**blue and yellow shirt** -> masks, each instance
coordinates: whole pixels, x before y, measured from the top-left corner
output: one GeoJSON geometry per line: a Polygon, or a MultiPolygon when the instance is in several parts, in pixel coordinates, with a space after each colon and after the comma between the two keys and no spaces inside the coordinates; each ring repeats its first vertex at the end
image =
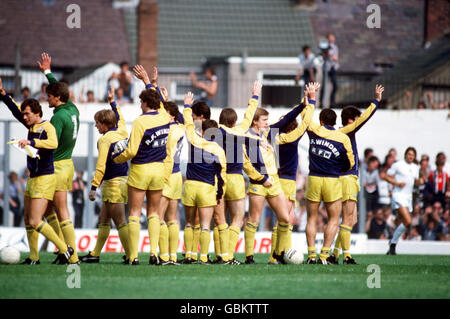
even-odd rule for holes
{"type": "Polygon", "coordinates": [[[1,99],[8,107],[16,119],[29,129],[27,139],[31,142],[31,146],[38,148],[37,157],[33,157],[27,156],[27,167],[30,172],[30,177],[32,178],[44,175],[49,175],[54,174],[54,151],[58,146],[58,141],[55,128],[49,121],[42,121],[41,123],[28,126],[23,118],[20,107],[9,95],[1,96],[0,94],[1,99]]]}
{"type": "Polygon", "coordinates": [[[330,126],[321,126],[311,121],[307,132],[310,140],[309,155],[309,175],[313,176],[328,177],[338,177],[349,170],[354,164],[354,158],[351,143],[349,137],[343,133],[336,130],[330,126]]]}
{"type": "Polygon", "coordinates": [[[189,144],[189,151],[186,175],[187,180],[194,180],[203,182],[215,186],[217,177],[217,198],[221,198],[223,195],[223,189],[225,185],[226,177],[226,158],[224,150],[215,142],[207,140],[196,133],[192,116],[192,110],[189,105],[185,105],[183,113],[187,140],[189,144]]]}
{"type": "Polygon", "coordinates": [[[101,185],[102,181],[111,179],[116,177],[128,175],[128,165],[126,162],[118,164],[114,162],[111,156],[114,150],[116,143],[121,140],[127,139],[128,135],[125,122],[119,106],[118,106],[115,101],[110,104],[116,116],[117,124],[115,128],[109,130],[102,135],[97,142],[98,156],[95,173],[91,185],[92,183],[91,189],[94,190],[101,185]]]}

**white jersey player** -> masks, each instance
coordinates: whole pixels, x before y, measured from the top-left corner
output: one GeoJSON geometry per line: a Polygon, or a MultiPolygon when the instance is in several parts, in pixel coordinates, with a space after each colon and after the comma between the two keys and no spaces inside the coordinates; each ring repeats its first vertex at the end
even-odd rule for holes
{"type": "Polygon", "coordinates": [[[411,217],[410,212],[412,212],[413,204],[413,189],[415,185],[422,184],[426,181],[419,177],[419,166],[414,163],[416,156],[416,150],[412,147],[408,147],[405,152],[404,160],[399,161],[393,164],[387,172],[385,179],[394,186],[392,193],[392,211],[398,210],[398,217],[401,223],[395,230],[392,238],[389,243],[390,245],[388,255],[396,255],[395,247],[399,239],[411,224],[411,217]]]}

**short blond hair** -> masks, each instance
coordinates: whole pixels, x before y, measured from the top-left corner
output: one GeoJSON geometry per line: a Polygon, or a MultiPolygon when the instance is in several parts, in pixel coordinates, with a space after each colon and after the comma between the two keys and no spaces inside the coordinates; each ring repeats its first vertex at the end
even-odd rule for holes
{"type": "Polygon", "coordinates": [[[108,110],[104,109],[106,110],[101,110],[95,113],[94,117],[95,121],[96,121],[107,126],[109,130],[117,126],[117,121],[115,113],[111,110],[108,110]]]}

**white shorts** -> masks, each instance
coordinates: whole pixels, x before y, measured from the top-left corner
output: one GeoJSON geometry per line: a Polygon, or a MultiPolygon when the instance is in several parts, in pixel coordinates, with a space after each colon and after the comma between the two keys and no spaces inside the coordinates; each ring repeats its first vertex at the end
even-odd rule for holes
{"type": "Polygon", "coordinates": [[[411,213],[413,208],[412,205],[412,196],[408,197],[398,196],[393,196],[392,199],[392,211],[396,210],[401,207],[405,207],[408,208],[409,212],[411,213]]]}

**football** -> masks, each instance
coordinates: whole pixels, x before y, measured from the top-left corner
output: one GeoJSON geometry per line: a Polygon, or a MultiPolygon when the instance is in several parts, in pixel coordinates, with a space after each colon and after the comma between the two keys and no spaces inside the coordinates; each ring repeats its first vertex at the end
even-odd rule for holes
{"type": "Polygon", "coordinates": [[[128,139],[122,139],[124,140],[117,141],[114,147],[114,154],[116,155],[122,153],[127,147],[128,143],[128,139]]]}
{"type": "Polygon", "coordinates": [[[19,262],[20,258],[20,251],[17,249],[11,246],[6,246],[0,250],[0,259],[1,263],[6,264],[16,264],[19,262]]]}
{"type": "Polygon", "coordinates": [[[288,264],[294,264],[298,265],[303,263],[304,255],[299,252],[296,250],[292,248],[288,248],[284,254],[283,258],[287,265],[288,264]]]}

